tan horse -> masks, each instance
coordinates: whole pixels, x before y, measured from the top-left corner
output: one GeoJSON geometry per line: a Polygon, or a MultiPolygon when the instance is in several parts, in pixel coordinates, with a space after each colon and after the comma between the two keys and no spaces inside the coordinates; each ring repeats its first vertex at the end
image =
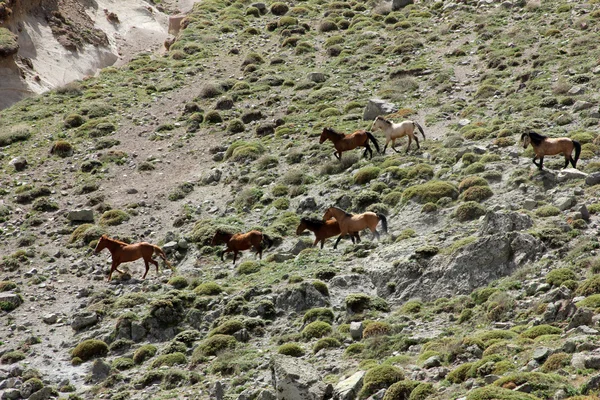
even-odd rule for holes
{"type": "Polygon", "coordinates": [[[368,143],[369,139],[374,145],[378,153],[380,152],[379,145],[372,133],[363,130],[359,130],[347,135],[342,133],[337,132],[331,128],[325,127],[320,136],[320,144],[324,143],[326,140],[330,140],[334,145],[335,149],[334,156],[341,162],[342,152],[352,150],[358,147],[366,147],[363,156],[366,156],[367,152],[370,154],[370,159],[374,155],[368,143]]]}
{"type": "MultiPolygon", "coordinates": [[[[322,250],[324,246],[325,239],[339,235],[341,232],[339,224],[334,218],[326,221],[310,218],[302,218],[295,234],[299,235],[307,229],[311,231],[315,234],[315,239],[313,246],[317,245],[320,240],[322,250]]],[[[360,239],[359,232],[351,232],[350,237],[353,243],[355,243],[355,238],[357,243],[360,243],[360,239]]]]}
{"type": "Polygon", "coordinates": [[[581,144],[577,141],[566,137],[556,138],[550,138],[532,131],[521,135],[521,140],[524,148],[526,148],[530,143],[533,147],[535,155],[532,161],[541,171],[543,168],[543,160],[545,155],[554,155],[562,153],[565,158],[565,163],[564,168],[566,168],[570,161],[574,169],[581,153],[581,144]],[[575,158],[572,157],[572,152],[575,148],[575,158]],[[536,159],[539,159],[539,163],[536,163],[536,159]]]}
{"type": "Polygon", "coordinates": [[[335,243],[334,248],[335,249],[342,237],[351,232],[359,232],[364,229],[370,229],[374,239],[380,236],[376,229],[378,223],[381,221],[384,233],[387,233],[387,218],[382,214],[377,214],[373,212],[367,212],[360,214],[353,214],[347,213],[343,210],[336,207],[329,207],[325,213],[323,219],[328,220],[334,218],[338,221],[340,228],[340,234],[335,243]]]}
{"type": "Polygon", "coordinates": [[[110,238],[106,235],[102,235],[97,244],[94,250],[94,255],[106,248],[110,251],[112,259],[112,263],[110,271],[107,278],[107,282],[112,279],[112,274],[115,270],[123,275],[123,271],[119,270],[118,267],[121,263],[134,261],[143,258],[145,265],[145,272],[142,278],[144,280],[149,270],[149,263],[155,264],[157,275],[158,273],[158,262],[152,258],[155,252],[162,258],[166,265],[173,269],[170,263],[169,263],[163,250],[159,247],[146,242],[142,242],[134,244],[129,244],[110,238]]]}
{"type": "Polygon", "coordinates": [[[417,128],[425,140],[425,135],[422,127],[415,121],[407,120],[400,123],[395,123],[381,116],[377,116],[372,124],[371,131],[375,132],[378,129],[382,130],[386,136],[386,143],[383,149],[382,153],[385,153],[387,147],[390,141],[392,142],[391,148],[398,153],[398,152],[395,148],[395,143],[396,139],[406,136],[408,136],[408,144],[406,150],[408,152],[413,139],[415,140],[418,150],[420,147],[418,138],[415,132],[415,128],[417,128]]]}
{"type": "Polygon", "coordinates": [[[259,259],[262,259],[262,253],[263,249],[271,247],[273,243],[270,237],[256,230],[253,230],[246,233],[241,233],[233,234],[219,230],[218,229],[210,244],[215,245],[225,243],[227,247],[221,254],[221,260],[224,261],[224,254],[228,252],[234,252],[233,264],[235,264],[239,251],[247,250],[251,248],[254,248],[259,256],[259,259]]]}

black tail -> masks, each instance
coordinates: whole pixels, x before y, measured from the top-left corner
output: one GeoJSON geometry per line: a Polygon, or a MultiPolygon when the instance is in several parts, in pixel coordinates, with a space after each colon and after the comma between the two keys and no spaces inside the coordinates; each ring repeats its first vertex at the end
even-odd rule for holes
{"type": "Polygon", "coordinates": [[[576,164],[580,156],[581,152],[581,146],[580,142],[576,141],[577,140],[572,140],[573,144],[575,148],[575,156],[574,161],[572,158],[572,162],[573,168],[576,168],[576,164]]]}
{"type": "Polygon", "coordinates": [[[264,248],[270,248],[273,244],[274,243],[272,239],[267,235],[263,233],[262,236],[262,243],[264,244],[264,248]]]}
{"type": "Polygon", "coordinates": [[[382,224],[383,232],[387,234],[388,232],[387,219],[385,215],[378,213],[377,216],[381,222],[382,224]]]}
{"type": "Polygon", "coordinates": [[[376,149],[377,153],[381,153],[379,145],[376,139],[371,132],[366,131],[366,134],[369,140],[370,139],[372,141],[376,149]]]}
{"type": "Polygon", "coordinates": [[[418,129],[422,135],[424,140],[425,139],[426,139],[423,128],[422,128],[420,124],[419,124],[415,121],[413,121],[413,125],[418,128],[418,129]]]}

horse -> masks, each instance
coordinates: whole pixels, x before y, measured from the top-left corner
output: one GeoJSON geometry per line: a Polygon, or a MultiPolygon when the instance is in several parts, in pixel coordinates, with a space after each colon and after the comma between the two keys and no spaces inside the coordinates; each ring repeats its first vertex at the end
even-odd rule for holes
{"type": "Polygon", "coordinates": [[[383,214],[371,212],[367,212],[360,214],[350,214],[339,208],[335,207],[331,207],[326,210],[322,220],[329,220],[334,217],[338,222],[340,227],[340,234],[335,242],[334,249],[336,249],[341,238],[350,232],[358,232],[366,228],[370,229],[373,235],[373,239],[381,237],[376,228],[380,220],[381,222],[384,233],[387,233],[387,219],[383,214]]]}
{"type": "Polygon", "coordinates": [[[230,252],[234,252],[233,265],[236,262],[237,256],[240,251],[247,250],[253,247],[259,256],[259,259],[262,259],[262,253],[263,249],[271,247],[273,243],[272,239],[268,236],[256,230],[253,230],[246,233],[240,233],[232,234],[218,229],[211,242],[211,245],[226,244],[226,248],[221,254],[221,260],[224,261],[224,254],[230,252]]]}
{"type": "Polygon", "coordinates": [[[378,153],[380,153],[379,145],[376,139],[372,134],[373,133],[363,130],[359,130],[347,135],[342,133],[337,132],[331,128],[325,127],[320,136],[320,144],[321,144],[328,140],[332,141],[336,150],[333,155],[341,162],[342,152],[352,150],[358,147],[366,147],[363,156],[366,156],[367,152],[370,154],[370,159],[374,155],[368,143],[369,139],[374,145],[378,153]]]}
{"type": "Polygon", "coordinates": [[[581,144],[576,140],[564,137],[556,138],[548,138],[547,136],[539,134],[533,131],[521,134],[521,140],[523,144],[523,148],[527,148],[530,143],[532,145],[535,155],[532,161],[541,171],[543,168],[543,160],[545,155],[554,155],[562,153],[565,158],[565,164],[563,168],[566,168],[570,161],[574,169],[581,153],[581,144]],[[575,148],[575,158],[572,157],[572,152],[575,148]],[[539,158],[539,164],[535,160],[539,158]]]}
{"type": "Polygon", "coordinates": [[[142,242],[133,244],[129,244],[110,238],[106,235],[102,235],[99,240],[95,248],[93,253],[97,254],[107,247],[110,252],[112,259],[112,264],[106,281],[111,281],[113,272],[116,271],[122,274],[125,273],[117,268],[121,263],[134,261],[143,258],[145,265],[145,272],[142,279],[145,279],[149,269],[149,263],[154,264],[158,275],[158,262],[151,257],[156,253],[161,257],[166,265],[173,269],[172,265],[168,261],[164,252],[160,247],[146,242],[142,242]]]}
{"type": "Polygon", "coordinates": [[[395,152],[399,153],[395,148],[395,140],[408,135],[408,144],[406,150],[407,154],[413,139],[415,140],[418,150],[420,147],[418,138],[414,131],[416,127],[422,135],[425,141],[425,136],[423,128],[416,121],[406,120],[400,123],[395,123],[381,116],[377,116],[372,124],[371,131],[375,132],[378,129],[382,130],[386,136],[386,143],[383,149],[382,153],[385,153],[387,147],[389,142],[393,142],[391,147],[395,152]]]}
{"type": "MultiPolygon", "coordinates": [[[[341,232],[339,224],[335,219],[325,221],[312,218],[302,218],[295,234],[300,235],[307,229],[311,231],[315,234],[315,239],[313,246],[317,245],[320,240],[322,250],[324,246],[325,239],[339,235],[341,232]]],[[[355,238],[357,243],[360,243],[360,239],[359,232],[351,232],[350,237],[353,243],[355,243],[355,238]]]]}

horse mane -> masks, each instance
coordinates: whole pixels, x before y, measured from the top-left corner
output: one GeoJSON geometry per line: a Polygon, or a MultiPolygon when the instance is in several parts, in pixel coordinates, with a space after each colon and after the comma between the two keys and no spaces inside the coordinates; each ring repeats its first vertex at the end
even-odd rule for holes
{"type": "Polygon", "coordinates": [[[533,144],[538,145],[544,140],[548,138],[547,136],[540,134],[537,133],[533,131],[530,131],[528,134],[533,144]]]}
{"type": "Polygon", "coordinates": [[[324,130],[328,130],[327,131],[338,136],[346,136],[342,133],[338,132],[332,128],[328,127],[325,127],[324,130]]]}
{"type": "Polygon", "coordinates": [[[376,119],[378,119],[389,125],[393,124],[391,123],[393,122],[389,120],[382,116],[377,116],[376,119]]]}
{"type": "Polygon", "coordinates": [[[338,210],[342,212],[348,217],[352,216],[352,214],[347,212],[344,210],[338,207],[332,206],[329,208],[333,208],[338,210]]]}
{"type": "Polygon", "coordinates": [[[103,236],[105,239],[118,244],[123,245],[129,245],[129,243],[126,243],[122,241],[112,238],[108,237],[107,235],[103,235],[103,236]]]}
{"type": "Polygon", "coordinates": [[[311,229],[318,229],[322,227],[325,223],[325,221],[319,219],[313,218],[303,217],[305,218],[301,218],[301,222],[305,224],[311,229]]]}

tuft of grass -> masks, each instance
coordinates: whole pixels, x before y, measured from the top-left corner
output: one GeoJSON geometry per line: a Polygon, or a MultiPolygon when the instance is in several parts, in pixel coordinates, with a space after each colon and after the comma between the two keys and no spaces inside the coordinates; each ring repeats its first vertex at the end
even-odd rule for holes
{"type": "Polygon", "coordinates": [[[72,358],[78,358],[84,361],[97,357],[102,357],[108,354],[108,345],[104,342],[100,340],[93,339],[89,339],[82,342],[77,345],[71,352],[72,358]]]}
{"type": "Polygon", "coordinates": [[[164,366],[168,366],[171,367],[175,365],[183,365],[187,364],[187,359],[184,353],[178,352],[173,352],[175,353],[164,354],[156,358],[152,363],[150,367],[154,369],[164,366]]]}
{"type": "Polygon", "coordinates": [[[465,190],[461,195],[462,200],[467,201],[471,201],[480,202],[492,196],[493,196],[493,191],[487,186],[472,186],[465,190]]]}
{"type": "Polygon", "coordinates": [[[280,346],[277,351],[279,355],[280,354],[286,355],[294,357],[302,357],[305,353],[305,351],[300,344],[296,343],[287,343],[280,346]]]}
{"type": "Polygon", "coordinates": [[[302,337],[308,340],[315,338],[320,338],[328,335],[332,333],[332,328],[330,324],[326,322],[317,320],[309,324],[303,329],[302,333],[302,337]]]}
{"type": "Polygon", "coordinates": [[[572,280],[576,280],[577,276],[575,272],[571,269],[567,268],[558,268],[549,272],[546,276],[546,282],[551,285],[556,286],[561,286],[565,281],[572,280]]]}
{"type": "Polygon", "coordinates": [[[541,324],[543,325],[538,325],[528,329],[521,333],[522,338],[534,339],[542,335],[551,335],[563,333],[561,329],[547,324],[541,324]]]}
{"type": "Polygon", "coordinates": [[[124,211],[120,210],[108,210],[100,217],[99,222],[102,225],[112,226],[119,225],[129,220],[130,218],[129,214],[124,211]]]}
{"type": "Polygon", "coordinates": [[[404,380],[404,374],[399,368],[388,365],[379,365],[368,370],[365,375],[363,381],[363,385],[359,394],[359,398],[366,398],[382,389],[386,389],[396,382],[404,380]]]}
{"type": "Polygon", "coordinates": [[[450,183],[442,181],[431,181],[426,183],[409,187],[404,192],[402,196],[402,201],[405,203],[410,200],[414,200],[422,204],[430,202],[435,202],[444,197],[448,197],[454,200],[458,197],[458,189],[450,183]]]}
{"type": "Polygon", "coordinates": [[[458,206],[455,212],[456,219],[462,222],[467,221],[473,220],[478,218],[486,213],[486,209],[475,201],[469,201],[458,206]]]}
{"type": "Polygon", "coordinates": [[[544,205],[535,210],[535,212],[536,216],[541,217],[545,217],[556,216],[560,214],[560,209],[554,206],[550,205],[544,205]]]}
{"type": "Polygon", "coordinates": [[[378,167],[369,166],[371,167],[365,167],[358,170],[354,176],[354,182],[358,184],[365,184],[376,178],[380,175],[381,171],[378,167]]]}
{"type": "MultiPolygon", "coordinates": [[[[27,125],[21,124],[12,126],[6,131],[3,129],[0,133],[0,147],[7,146],[17,142],[25,141],[31,137],[31,130],[27,125]]],[[[0,28],[0,33],[4,28],[0,28]]]]}
{"type": "Polygon", "coordinates": [[[147,360],[155,356],[157,352],[157,347],[151,344],[147,344],[149,345],[144,345],[139,348],[134,352],[133,359],[134,363],[139,365],[144,363],[147,360]]]}

